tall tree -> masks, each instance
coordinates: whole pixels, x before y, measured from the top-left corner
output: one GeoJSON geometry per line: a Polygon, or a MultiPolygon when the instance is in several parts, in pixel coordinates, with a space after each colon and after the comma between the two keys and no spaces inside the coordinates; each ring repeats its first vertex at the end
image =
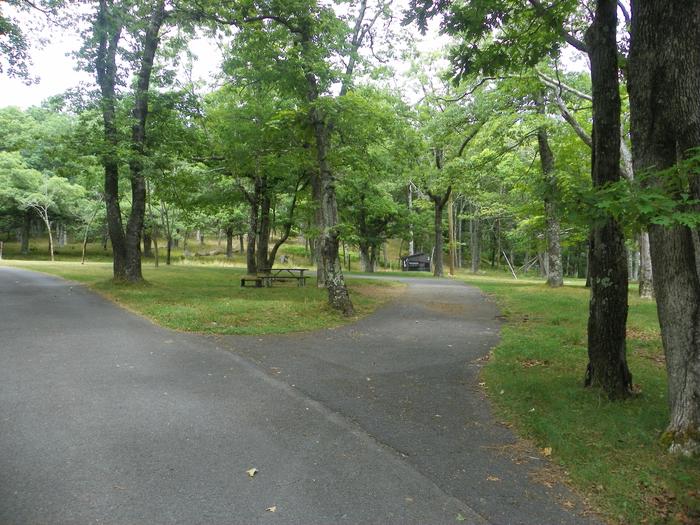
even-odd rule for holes
{"type": "MultiPolygon", "coordinates": [[[[544,185],[544,202],[546,226],[547,254],[548,258],[547,284],[552,287],[559,287],[563,285],[563,273],[561,255],[560,227],[557,180],[554,171],[554,156],[549,144],[548,134],[546,126],[540,125],[537,132],[538,146],[544,185]]],[[[545,114],[545,107],[544,96],[540,93],[535,96],[539,114],[545,114]]]]}
{"type": "MultiPolygon", "coordinates": [[[[603,214],[595,219],[591,231],[591,253],[590,264],[591,292],[588,327],[588,350],[589,362],[586,373],[585,385],[601,387],[611,398],[625,398],[631,393],[631,377],[626,360],[626,325],[628,306],[628,292],[627,257],[622,226],[611,214],[603,214]]],[[[594,20],[586,34],[586,40],[590,57],[593,95],[593,118],[592,179],[594,188],[601,188],[620,180],[620,100],[618,79],[617,26],[617,4],[615,0],[597,0],[594,20]]]]}
{"type": "MultiPolygon", "coordinates": [[[[700,145],[700,3],[681,0],[633,0],[629,69],[629,83],[634,170],[645,176],[648,185],[665,191],[678,203],[682,211],[690,211],[681,203],[688,192],[695,199],[700,199],[700,175],[697,170],[697,149],[700,145]]],[[[666,434],[672,452],[688,454],[700,452],[700,279],[698,275],[698,228],[675,222],[669,225],[650,224],[649,231],[659,318],[668,374],[669,403],[671,415],[666,434]]]]}
{"type": "Polygon", "coordinates": [[[155,57],[160,43],[161,29],[168,15],[164,0],[130,6],[113,0],[100,0],[94,17],[92,34],[85,46],[88,55],[92,60],[91,69],[95,71],[99,88],[104,131],[104,146],[102,156],[105,174],[105,197],[108,227],[113,251],[113,274],[115,280],[134,282],[143,280],[141,268],[141,236],[143,229],[146,204],[146,185],[143,171],[146,137],[146,124],[149,111],[148,98],[155,57]],[[128,32],[137,41],[137,48],[133,53],[136,59],[135,87],[131,112],[132,123],[128,164],[131,187],[131,209],[125,229],[122,219],[119,193],[120,150],[122,142],[118,128],[117,117],[120,48],[123,35],[128,32]],[[143,17],[146,23],[136,22],[143,17]]]}

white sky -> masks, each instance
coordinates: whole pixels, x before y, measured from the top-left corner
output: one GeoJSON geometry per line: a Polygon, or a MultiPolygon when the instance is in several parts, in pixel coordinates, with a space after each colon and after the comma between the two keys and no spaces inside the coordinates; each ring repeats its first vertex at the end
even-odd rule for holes
{"type": "MultiPolygon", "coordinates": [[[[0,106],[17,106],[24,108],[39,104],[48,97],[59,94],[83,82],[94,86],[95,80],[92,74],[74,70],[74,60],[68,55],[78,49],[81,43],[77,33],[59,32],[49,35],[50,43],[43,48],[35,47],[31,50],[33,64],[30,69],[32,76],[39,77],[39,83],[27,85],[20,80],[0,76],[0,106]]],[[[221,57],[218,49],[213,42],[205,39],[199,39],[191,42],[190,49],[198,56],[193,65],[193,80],[210,80],[218,73],[221,57]]],[[[437,20],[433,20],[427,35],[422,38],[415,29],[412,31],[419,42],[417,48],[422,51],[432,51],[445,47],[449,38],[438,35],[437,20]]],[[[585,62],[573,63],[573,54],[566,53],[564,61],[571,69],[581,70],[586,68],[585,62]]],[[[399,75],[407,70],[408,64],[393,63],[399,75]]],[[[400,84],[404,83],[395,79],[400,84]]]]}
{"type": "MultiPolygon", "coordinates": [[[[62,93],[82,82],[95,85],[94,75],[81,71],[76,71],[70,53],[79,49],[81,42],[78,34],[60,30],[53,34],[49,35],[50,43],[43,47],[35,47],[31,49],[32,64],[30,68],[31,76],[38,77],[39,82],[28,85],[20,80],[0,75],[0,106],[18,106],[22,108],[38,105],[48,97],[62,93]]],[[[193,80],[210,80],[218,73],[221,59],[220,53],[214,42],[206,39],[197,39],[190,44],[190,49],[198,58],[193,65],[193,80]]],[[[435,50],[447,44],[447,38],[439,36],[436,29],[432,29],[425,37],[419,39],[424,41],[417,47],[421,50],[435,50]]],[[[399,71],[406,70],[406,65],[397,63],[393,66],[399,71]]]]}

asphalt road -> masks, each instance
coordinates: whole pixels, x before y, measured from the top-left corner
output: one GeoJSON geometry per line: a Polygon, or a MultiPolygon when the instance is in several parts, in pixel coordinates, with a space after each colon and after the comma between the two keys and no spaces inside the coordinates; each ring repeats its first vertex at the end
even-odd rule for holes
{"type": "Polygon", "coordinates": [[[560,503],[576,500],[561,487],[548,488],[529,479],[545,461],[530,452],[511,452],[512,434],[493,420],[476,381],[479,359],[497,341],[496,309],[471,288],[444,281],[421,281],[411,285],[404,300],[353,326],[311,334],[257,338],[210,338],[164,330],[71,282],[23,270],[0,266],[0,524],[175,523],[249,524],[256,523],[587,523],[560,503]],[[245,470],[255,467],[259,472],[251,479],[245,470]]]}

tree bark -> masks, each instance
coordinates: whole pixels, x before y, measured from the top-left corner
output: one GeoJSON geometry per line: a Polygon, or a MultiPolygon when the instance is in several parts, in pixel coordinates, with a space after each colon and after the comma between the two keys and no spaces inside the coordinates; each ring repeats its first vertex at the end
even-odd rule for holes
{"type": "MultiPolygon", "coordinates": [[[[673,199],[690,190],[694,199],[700,198],[700,182],[697,172],[688,175],[688,180],[669,188],[668,177],[653,172],[673,167],[693,154],[690,149],[700,147],[700,2],[648,0],[644,2],[633,0],[629,70],[629,87],[634,171],[638,173],[648,173],[647,184],[666,190],[673,199]]],[[[686,454],[700,453],[700,280],[697,269],[698,257],[693,238],[697,233],[681,223],[668,226],[651,225],[649,229],[650,249],[654,272],[654,286],[668,375],[670,419],[664,438],[671,452],[686,454]]]]}
{"type": "MultiPolygon", "coordinates": [[[[537,133],[539,153],[544,184],[544,204],[546,227],[548,267],[547,278],[547,284],[551,287],[559,287],[563,285],[563,273],[561,255],[560,228],[558,198],[558,186],[554,168],[554,157],[549,144],[547,131],[544,126],[540,126],[537,133]]],[[[540,92],[537,97],[538,114],[545,115],[545,105],[543,96],[540,92]]]]}
{"type": "Polygon", "coordinates": [[[639,273],[639,297],[645,299],[651,299],[654,297],[653,286],[653,278],[650,249],[649,236],[649,232],[645,231],[639,235],[640,254],[639,273]]]}
{"type": "MultiPolygon", "coordinates": [[[[588,324],[588,352],[589,360],[585,381],[586,386],[600,387],[612,399],[624,398],[631,394],[632,379],[626,360],[626,326],[628,307],[628,290],[627,260],[622,227],[612,216],[606,214],[594,220],[592,227],[592,240],[590,270],[591,276],[591,293],[588,324]]],[[[586,34],[586,42],[589,50],[593,95],[593,121],[592,180],[595,189],[620,180],[620,114],[621,106],[619,93],[616,32],[617,22],[617,5],[615,0],[597,0],[594,20],[586,34]]]]}

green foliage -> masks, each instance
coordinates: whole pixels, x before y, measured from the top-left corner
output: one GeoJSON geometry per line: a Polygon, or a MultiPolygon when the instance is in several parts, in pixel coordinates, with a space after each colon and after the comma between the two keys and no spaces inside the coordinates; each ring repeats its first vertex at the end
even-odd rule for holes
{"type": "Polygon", "coordinates": [[[581,191],[578,196],[580,200],[579,213],[588,221],[594,221],[611,214],[624,224],[636,231],[640,231],[652,224],[667,226],[680,225],[695,229],[700,224],[699,199],[693,196],[691,185],[700,175],[700,151],[690,151],[689,156],[670,168],[663,170],[650,170],[636,174],[635,181],[622,180],[595,190],[581,191]]]}

